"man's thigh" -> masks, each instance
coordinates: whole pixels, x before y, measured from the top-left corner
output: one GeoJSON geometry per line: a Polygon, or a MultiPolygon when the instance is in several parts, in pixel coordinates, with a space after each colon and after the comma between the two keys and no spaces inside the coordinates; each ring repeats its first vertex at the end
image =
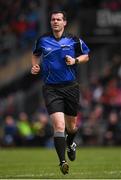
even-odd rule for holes
{"type": "Polygon", "coordinates": [[[64,92],[64,113],[69,116],[72,116],[72,120],[73,118],[73,116],[78,116],[77,115],[79,103],[79,88],[78,84],[74,84],[76,85],[67,88],[64,92]]]}
{"type": "Polygon", "coordinates": [[[50,115],[57,112],[64,112],[64,101],[62,96],[57,94],[56,90],[52,87],[48,86],[44,86],[43,89],[43,93],[46,107],[49,114],[50,115]]]}

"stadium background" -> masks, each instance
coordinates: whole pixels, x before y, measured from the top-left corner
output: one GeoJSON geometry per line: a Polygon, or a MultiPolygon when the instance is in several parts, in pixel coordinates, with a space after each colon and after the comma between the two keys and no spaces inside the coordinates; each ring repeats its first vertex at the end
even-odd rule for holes
{"type": "Polygon", "coordinates": [[[110,146],[121,145],[121,22],[121,0],[71,0],[71,4],[69,0],[11,0],[7,1],[1,0],[0,3],[0,147],[36,146],[53,147],[53,142],[52,140],[53,132],[51,123],[46,111],[41,91],[42,83],[40,79],[40,75],[34,76],[30,74],[31,66],[31,58],[32,48],[37,37],[49,30],[49,20],[48,15],[51,10],[63,9],[67,12],[68,18],[67,32],[74,33],[81,37],[87,44],[91,50],[90,59],[88,63],[79,66],[79,74],[78,78],[80,85],[80,101],[77,126],[78,124],[79,130],[76,140],[79,146],[110,146]]]}

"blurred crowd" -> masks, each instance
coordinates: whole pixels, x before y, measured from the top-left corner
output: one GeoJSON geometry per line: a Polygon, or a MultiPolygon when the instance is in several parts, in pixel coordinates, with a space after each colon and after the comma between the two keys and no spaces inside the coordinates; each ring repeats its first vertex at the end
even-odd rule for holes
{"type": "MultiPolygon", "coordinates": [[[[94,74],[91,76],[88,84],[80,84],[80,97],[78,118],[77,125],[79,128],[78,134],[76,140],[79,145],[113,145],[121,145],[121,54],[117,54],[112,58],[112,62],[106,65],[103,72],[101,76],[94,74]]],[[[39,79],[35,86],[37,91],[37,92],[30,94],[26,102],[25,104],[25,100],[20,92],[15,92],[17,93],[12,96],[9,95],[7,99],[3,98],[0,102],[1,126],[2,128],[1,141],[1,145],[9,145],[9,143],[13,145],[37,145],[49,147],[52,147],[53,128],[52,127],[51,122],[47,114],[43,100],[41,92],[40,84],[41,84],[39,79]],[[27,112],[21,113],[22,110],[26,110],[27,112]],[[43,129],[44,131],[44,137],[43,134],[43,129]]],[[[28,92],[24,92],[24,97],[27,97],[28,92]]],[[[34,87],[32,83],[32,89],[34,87]]]]}
{"type": "Polygon", "coordinates": [[[14,56],[21,52],[23,49],[24,51],[28,48],[32,46],[31,45],[33,41],[37,36],[38,31],[40,30],[40,26],[41,12],[38,6],[40,6],[39,0],[33,1],[35,0],[29,0],[31,1],[25,0],[11,0],[7,1],[1,0],[0,3],[0,13],[1,11],[0,20],[0,27],[1,25],[0,32],[0,65],[6,65],[7,62],[12,55],[14,56]]]}
{"type": "Polygon", "coordinates": [[[35,114],[33,118],[32,116],[30,121],[30,119],[27,114],[28,113],[22,112],[21,111],[16,120],[13,116],[9,115],[5,117],[4,122],[1,126],[2,127],[0,133],[0,145],[3,147],[22,147],[20,146],[27,147],[31,147],[36,146],[52,148],[53,146],[53,142],[52,138],[53,134],[53,130],[50,120],[49,122],[49,118],[46,112],[39,112],[35,114]]]}
{"type": "MultiPolygon", "coordinates": [[[[33,43],[38,36],[40,36],[41,32],[41,28],[43,23],[42,20],[43,15],[42,14],[42,1],[40,0],[11,0],[7,1],[1,0],[0,3],[0,27],[1,25],[0,32],[0,66],[3,65],[3,66],[7,64],[10,60],[11,59],[13,59],[12,56],[18,56],[29,48],[30,50],[32,47],[33,43]]],[[[121,0],[116,0],[118,1],[112,0],[91,0],[93,1],[85,0],[72,0],[70,4],[70,0],[53,0],[51,1],[47,0],[45,1],[46,7],[45,9],[46,13],[46,24],[50,25],[49,24],[49,18],[48,18],[50,11],[54,10],[58,10],[62,9],[66,11],[68,16],[68,20],[69,24],[74,23],[74,21],[78,21],[78,24],[80,24],[80,18],[79,20],[81,9],[85,9],[108,8],[112,10],[119,10],[121,7],[121,0]]]]}
{"type": "MultiPolygon", "coordinates": [[[[76,138],[77,144],[80,146],[90,146],[101,145],[106,146],[121,145],[121,52],[120,54],[121,43],[113,46],[112,51],[114,51],[114,46],[119,50],[112,53],[111,50],[106,54],[111,54],[106,56],[107,59],[104,59],[103,69],[99,70],[95,69],[89,73],[88,82],[86,83],[80,83],[80,94],[79,111],[77,121],[77,125],[79,129],[76,138]]],[[[42,83],[39,77],[34,78],[30,75],[25,79],[18,80],[9,87],[3,87],[0,91],[0,146],[6,147],[21,146],[32,146],[53,147],[53,130],[51,122],[45,108],[41,90],[42,83]]],[[[41,0],[10,0],[8,1],[0,0],[0,11],[2,12],[0,18],[0,67],[4,68],[7,63],[15,56],[18,56],[29,49],[31,49],[34,41],[41,32],[41,0]]],[[[47,15],[51,10],[58,9],[63,9],[67,11],[69,22],[75,22],[74,17],[78,19],[81,8],[85,9],[102,8],[108,8],[115,11],[121,9],[121,0],[90,0],[71,0],[71,4],[69,0],[51,0],[53,1],[46,0],[47,4],[47,15]]],[[[92,44],[92,48],[95,54],[97,49],[101,48],[104,44],[100,44],[100,47],[92,44]]],[[[101,60],[101,51],[97,51],[100,57],[99,61],[101,60]]],[[[76,30],[79,26],[72,25],[76,30]]],[[[98,62],[94,62],[95,65],[98,62]]]]}
{"type": "Polygon", "coordinates": [[[97,76],[95,73],[90,79],[90,81],[88,87],[83,87],[81,88],[80,99],[80,112],[82,121],[81,122],[81,131],[80,131],[83,141],[85,144],[112,145],[121,145],[121,55],[117,54],[112,58],[112,62],[111,62],[104,67],[104,72],[103,70],[102,76],[97,76]]]}

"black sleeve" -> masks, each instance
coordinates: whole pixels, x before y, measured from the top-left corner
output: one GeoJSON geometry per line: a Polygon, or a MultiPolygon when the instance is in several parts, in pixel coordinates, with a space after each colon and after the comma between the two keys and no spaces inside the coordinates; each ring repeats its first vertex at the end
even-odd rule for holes
{"type": "Polygon", "coordinates": [[[42,52],[41,43],[41,39],[39,38],[35,43],[33,50],[33,54],[37,56],[41,56],[42,52]]]}
{"type": "Polygon", "coordinates": [[[90,51],[90,50],[84,42],[83,40],[82,42],[82,39],[76,37],[75,40],[75,50],[76,56],[79,56],[84,54],[88,54],[90,51]]]}
{"type": "Polygon", "coordinates": [[[74,46],[75,50],[75,53],[76,57],[82,54],[83,54],[81,50],[81,48],[79,38],[76,37],[74,38],[75,42],[75,48],[74,46]]]}

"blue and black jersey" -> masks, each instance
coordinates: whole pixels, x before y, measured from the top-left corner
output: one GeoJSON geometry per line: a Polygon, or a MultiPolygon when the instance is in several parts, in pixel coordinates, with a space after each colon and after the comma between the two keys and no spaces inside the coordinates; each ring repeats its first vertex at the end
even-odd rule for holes
{"type": "Polygon", "coordinates": [[[52,34],[47,34],[42,36],[37,40],[33,52],[33,54],[37,56],[41,56],[42,54],[41,70],[42,76],[45,83],[46,84],[63,84],[68,82],[72,82],[76,80],[76,64],[72,65],[67,65],[65,59],[66,55],[70,55],[71,57],[75,58],[79,56],[84,54],[88,54],[90,50],[89,49],[85,43],[79,38],[75,37],[71,35],[65,35],[64,33],[60,39],[56,39],[52,34]]]}

